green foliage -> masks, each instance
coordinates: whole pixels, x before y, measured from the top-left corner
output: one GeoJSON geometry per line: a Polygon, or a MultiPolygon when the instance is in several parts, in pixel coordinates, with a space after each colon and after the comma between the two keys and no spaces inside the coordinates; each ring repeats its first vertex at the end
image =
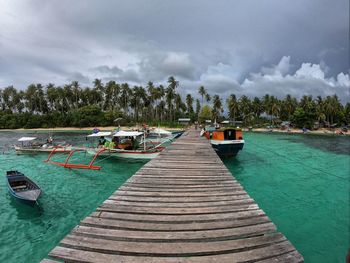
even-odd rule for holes
{"type": "Polygon", "coordinates": [[[8,128],[13,129],[17,128],[62,127],[73,126],[77,127],[92,126],[112,126],[117,124],[113,121],[119,117],[123,118],[122,125],[133,125],[144,123],[155,126],[159,124],[177,128],[177,118],[188,117],[193,121],[209,119],[220,121],[226,113],[231,119],[243,121],[243,126],[257,126],[269,122],[268,125],[274,125],[282,121],[291,121],[295,126],[311,128],[316,121],[339,125],[350,124],[350,102],[343,106],[337,95],[322,97],[303,96],[299,101],[290,95],[280,99],[272,95],[267,94],[261,98],[251,98],[245,95],[238,97],[232,93],[226,100],[226,105],[218,94],[210,95],[204,85],[198,88],[198,98],[193,97],[193,94],[183,94],[179,82],[171,75],[167,81],[166,86],[156,85],[152,82],[148,82],[146,87],[138,86],[131,87],[128,83],[117,83],[112,80],[104,83],[99,79],[95,79],[91,87],[82,88],[77,80],[61,86],[34,84],[29,85],[26,90],[18,90],[12,86],[0,89],[0,129],[8,128]]]}
{"type": "Polygon", "coordinates": [[[292,117],[292,120],[296,127],[301,128],[305,127],[307,128],[311,128],[311,124],[307,125],[308,121],[307,115],[303,109],[304,108],[298,107],[295,111],[292,117]]]}
{"type": "Polygon", "coordinates": [[[89,105],[91,106],[86,106],[82,107],[77,110],[73,111],[72,116],[72,122],[73,126],[78,127],[90,127],[97,126],[102,123],[105,123],[105,117],[101,109],[101,108],[96,105],[89,105]]]}
{"type": "Polygon", "coordinates": [[[199,114],[199,122],[201,122],[201,123],[208,119],[211,120],[213,116],[212,112],[212,108],[210,106],[206,105],[204,105],[199,114]]]}

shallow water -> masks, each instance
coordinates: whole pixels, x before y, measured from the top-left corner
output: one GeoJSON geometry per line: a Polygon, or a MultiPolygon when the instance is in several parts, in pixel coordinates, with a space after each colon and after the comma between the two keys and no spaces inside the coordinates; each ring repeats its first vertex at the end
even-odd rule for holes
{"type": "MultiPolygon", "coordinates": [[[[101,171],[71,170],[43,163],[48,155],[29,156],[25,155],[17,156],[9,147],[17,138],[30,134],[0,133],[0,147],[2,154],[0,154],[0,206],[0,262],[38,262],[47,255],[49,251],[85,217],[92,212],[145,163],[139,162],[132,162],[122,161],[114,162],[106,160],[100,163],[103,167],[101,171]],[[29,207],[14,200],[7,192],[6,182],[4,177],[5,171],[12,169],[17,169],[35,181],[42,189],[44,193],[39,200],[40,207],[29,207]]],[[[76,144],[86,144],[85,137],[78,133],[71,135],[64,133],[55,134],[55,138],[76,144]]],[[[34,134],[46,139],[47,134],[34,134]]],[[[85,157],[81,155],[76,157],[81,160],[85,157]]]]}
{"type": "MultiPolygon", "coordinates": [[[[349,202],[350,158],[349,154],[350,138],[324,136],[245,133],[246,144],[244,150],[240,152],[236,159],[226,160],[225,163],[239,181],[278,227],[304,256],[306,262],[343,262],[349,245],[349,202]]],[[[48,252],[86,216],[93,211],[145,163],[137,162],[116,161],[105,160],[100,163],[103,167],[102,171],[70,170],[46,164],[43,161],[47,155],[27,156],[17,156],[9,147],[21,136],[38,136],[45,139],[48,135],[44,133],[29,134],[8,132],[0,132],[0,176],[4,176],[5,170],[16,169],[25,173],[42,187],[44,193],[40,200],[40,208],[31,208],[17,202],[11,198],[7,191],[5,177],[0,183],[0,262],[37,262],[46,257],[48,252]]],[[[85,137],[79,133],[55,133],[55,139],[70,142],[76,145],[86,144],[85,137]]],[[[84,155],[79,155],[79,160],[84,159],[84,155]]]]}
{"type": "Polygon", "coordinates": [[[225,164],[277,226],[279,231],[285,234],[304,257],[305,262],[345,262],[345,257],[350,244],[349,223],[349,212],[350,152],[350,137],[271,134],[245,133],[246,146],[234,160],[225,160],[225,164]]]}

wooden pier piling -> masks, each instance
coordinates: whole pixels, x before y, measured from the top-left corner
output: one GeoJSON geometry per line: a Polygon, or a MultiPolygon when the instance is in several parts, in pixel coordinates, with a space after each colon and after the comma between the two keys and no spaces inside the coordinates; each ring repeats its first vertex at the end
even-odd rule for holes
{"type": "Polygon", "coordinates": [[[56,259],[68,262],[167,262],[196,262],[200,263],[215,262],[303,262],[303,258],[285,236],[277,231],[275,226],[231,174],[222,162],[205,138],[201,138],[198,131],[189,130],[156,158],[146,164],[137,172],[94,212],[86,218],[49,253],[50,260],[46,259],[41,262],[50,262],[56,259]]]}

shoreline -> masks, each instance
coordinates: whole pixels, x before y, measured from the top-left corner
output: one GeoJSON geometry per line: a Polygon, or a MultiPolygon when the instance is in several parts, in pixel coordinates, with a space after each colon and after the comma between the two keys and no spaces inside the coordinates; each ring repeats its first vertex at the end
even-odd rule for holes
{"type": "MultiPolygon", "coordinates": [[[[269,133],[297,134],[314,135],[323,135],[330,136],[328,135],[337,136],[350,136],[350,132],[340,134],[341,130],[342,129],[338,128],[333,130],[322,128],[318,130],[312,130],[304,132],[300,129],[296,129],[286,130],[276,129],[270,130],[266,128],[255,128],[251,130],[246,128],[242,128],[244,132],[269,133]]],[[[113,126],[105,126],[107,127],[80,127],[82,128],[74,127],[66,127],[44,128],[35,128],[27,129],[23,128],[15,129],[0,129],[0,132],[92,132],[94,128],[96,128],[102,131],[114,131],[119,127],[113,126]]],[[[120,129],[125,130],[133,130],[141,128],[140,126],[121,126],[120,129]]],[[[179,128],[158,127],[170,131],[177,131],[182,130],[179,128]]],[[[159,128],[151,126],[150,129],[159,128]]]]}
{"type": "Polygon", "coordinates": [[[306,132],[304,132],[300,129],[292,129],[288,131],[289,130],[274,129],[270,130],[266,128],[257,128],[250,130],[246,128],[242,129],[246,132],[266,133],[275,133],[292,134],[296,134],[315,135],[321,135],[330,136],[328,135],[337,136],[350,136],[350,132],[343,132],[341,135],[341,129],[339,128],[332,130],[327,129],[323,128],[316,130],[310,130],[306,132]]]}
{"type": "MultiPolygon", "coordinates": [[[[27,129],[23,128],[15,129],[0,129],[0,132],[80,132],[78,131],[84,132],[88,131],[92,132],[95,128],[99,129],[101,131],[113,131],[117,129],[119,127],[115,126],[108,126],[104,127],[84,127],[80,128],[76,127],[65,127],[45,128],[33,128],[27,129]]],[[[120,129],[123,130],[138,129],[142,127],[138,126],[121,126],[120,129]]],[[[175,131],[182,130],[179,128],[158,127],[164,129],[171,131],[175,131]]],[[[150,129],[159,128],[157,127],[149,126],[150,129]]]]}

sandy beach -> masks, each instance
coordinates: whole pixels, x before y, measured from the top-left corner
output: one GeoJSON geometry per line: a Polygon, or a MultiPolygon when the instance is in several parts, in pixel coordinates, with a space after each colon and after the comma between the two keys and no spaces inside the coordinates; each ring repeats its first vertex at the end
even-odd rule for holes
{"type": "Polygon", "coordinates": [[[324,128],[323,128],[316,130],[308,130],[307,132],[303,132],[303,130],[301,129],[292,129],[288,130],[274,129],[270,130],[266,128],[255,128],[251,130],[249,130],[246,128],[242,129],[245,131],[257,132],[261,132],[268,133],[268,132],[277,133],[297,134],[305,134],[324,135],[345,135],[350,136],[350,132],[342,132],[340,128],[337,128],[332,130],[324,128]]]}
{"type": "MultiPolygon", "coordinates": [[[[76,127],[65,127],[45,128],[38,128],[26,129],[22,128],[18,129],[0,129],[0,132],[10,132],[8,131],[15,132],[63,132],[76,131],[80,131],[84,132],[87,131],[91,131],[91,133],[94,129],[98,129],[101,131],[113,131],[117,129],[119,127],[113,126],[107,126],[105,127],[84,127],[80,128],[76,127]]],[[[121,126],[120,129],[123,130],[131,130],[140,129],[143,127],[139,126],[121,126]]],[[[181,130],[180,128],[176,128],[158,127],[160,128],[171,131],[176,131],[181,130]]],[[[157,127],[152,127],[152,126],[148,128],[150,129],[159,128],[157,127]]]]}

